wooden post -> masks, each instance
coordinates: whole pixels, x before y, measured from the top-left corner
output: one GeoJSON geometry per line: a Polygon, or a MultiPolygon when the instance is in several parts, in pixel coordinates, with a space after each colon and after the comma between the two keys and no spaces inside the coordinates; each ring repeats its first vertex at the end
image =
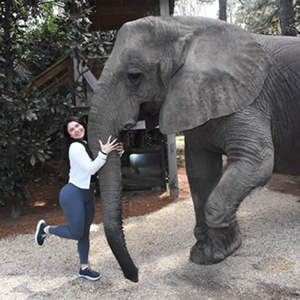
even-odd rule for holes
{"type": "MultiPolygon", "coordinates": [[[[176,142],[176,134],[172,134],[167,136],[168,152],[168,164],[169,182],[170,196],[177,198],[179,195],[178,179],[177,164],[176,142]]],[[[163,16],[169,16],[170,14],[169,4],[169,0],[160,0],[160,15],[163,16]]]]}
{"type": "Polygon", "coordinates": [[[169,0],[160,0],[160,16],[169,16],[170,14],[169,4],[169,0]]]}
{"type": "Polygon", "coordinates": [[[168,164],[169,178],[169,182],[170,196],[177,198],[178,198],[179,194],[178,180],[177,163],[177,157],[176,140],[176,136],[175,134],[171,134],[167,136],[168,150],[168,164]]]}

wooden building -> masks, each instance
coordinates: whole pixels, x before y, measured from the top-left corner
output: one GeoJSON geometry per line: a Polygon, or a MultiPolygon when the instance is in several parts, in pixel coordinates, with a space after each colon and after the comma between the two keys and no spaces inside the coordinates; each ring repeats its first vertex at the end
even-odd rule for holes
{"type": "Polygon", "coordinates": [[[125,23],[140,18],[151,15],[155,16],[164,15],[172,15],[174,10],[174,0],[93,0],[93,5],[96,8],[96,12],[91,16],[91,21],[93,22],[92,29],[93,31],[100,30],[117,30],[125,23]]]}

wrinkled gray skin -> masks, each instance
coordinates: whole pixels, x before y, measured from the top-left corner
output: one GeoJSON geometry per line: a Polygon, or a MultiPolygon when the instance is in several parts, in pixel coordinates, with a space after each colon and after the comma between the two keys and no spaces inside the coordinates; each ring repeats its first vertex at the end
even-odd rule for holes
{"type": "MultiPolygon", "coordinates": [[[[162,18],[148,17],[124,25],[119,32],[115,46],[102,74],[92,102],[89,119],[89,141],[94,152],[98,151],[98,139],[105,141],[110,134],[118,137],[120,131],[135,125],[141,113],[148,123],[155,127],[155,120],[159,120],[159,127],[162,133],[168,134],[183,131],[185,136],[186,168],[195,210],[196,222],[194,233],[197,241],[191,250],[191,260],[198,264],[214,264],[224,259],[241,246],[241,237],[236,218],[237,209],[245,197],[256,187],[265,185],[271,177],[273,172],[300,174],[300,38],[253,35],[235,26],[218,20],[196,17],[182,17],[162,18]],[[222,171],[222,154],[228,157],[227,167],[222,171]]],[[[126,277],[134,282],[138,282],[138,271],[127,251],[122,228],[121,209],[121,181],[120,160],[117,153],[111,153],[106,164],[99,172],[104,226],[108,242],[126,277]]]]}

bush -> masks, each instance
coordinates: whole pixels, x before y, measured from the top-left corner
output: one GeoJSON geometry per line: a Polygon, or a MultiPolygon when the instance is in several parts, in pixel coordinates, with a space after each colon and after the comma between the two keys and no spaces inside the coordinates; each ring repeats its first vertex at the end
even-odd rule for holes
{"type": "Polygon", "coordinates": [[[45,163],[50,157],[55,146],[56,141],[60,139],[60,127],[63,119],[70,114],[72,106],[70,103],[71,97],[71,93],[60,93],[57,91],[47,96],[40,94],[36,89],[29,86],[24,88],[21,82],[16,81],[15,89],[7,94],[0,94],[0,124],[1,128],[0,137],[0,147],[1,151],[0,162],[0,203],[9,202],[12,204],[12,215],[15,217],[20,215],[22,206],[30,195],[26,187],[30,180],[30,176],[34,169],[45,163]]]}

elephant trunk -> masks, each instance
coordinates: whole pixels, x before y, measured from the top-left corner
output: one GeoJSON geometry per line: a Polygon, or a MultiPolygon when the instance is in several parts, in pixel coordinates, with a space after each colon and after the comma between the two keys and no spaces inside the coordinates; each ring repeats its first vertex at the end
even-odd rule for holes
{"type": "Polygon", "coordinates": [[[100,170],[99,175],[100,190],[102,206],[103,223],[106,237],[109,245],[112,251],[123,271],[125,277],[134,282],[138,282],[138,270],[134,264],[128,252],[123,231],[122,220],[122,214],[121,191],[122,190],[120,160],[117,153],[110,154],[104,167],[100,170]]]}
{"type": "MultiPolygon", "coordinates": [[[[122,224],[122,203],[121,199],[122,185],[122,180],[120,158],[117,152],[115,151],[108,155],[107,162],[99,171],[99,178],[100,190],[102,209],[103,223],[106,237],[109,245],[121,268],[126,278],[134,282],[138,282],[138,270],[134,264],[127,249],[122,224]]],[[[106,135],[105,128],[98,124],[99,116],[92,111],[89,117],[89,124],[88,128],[89,142],[92,152],[97,153],[99,149],[98,139],[105,143],[110,133],[114,135],[113,131],[106,135]]]]}

